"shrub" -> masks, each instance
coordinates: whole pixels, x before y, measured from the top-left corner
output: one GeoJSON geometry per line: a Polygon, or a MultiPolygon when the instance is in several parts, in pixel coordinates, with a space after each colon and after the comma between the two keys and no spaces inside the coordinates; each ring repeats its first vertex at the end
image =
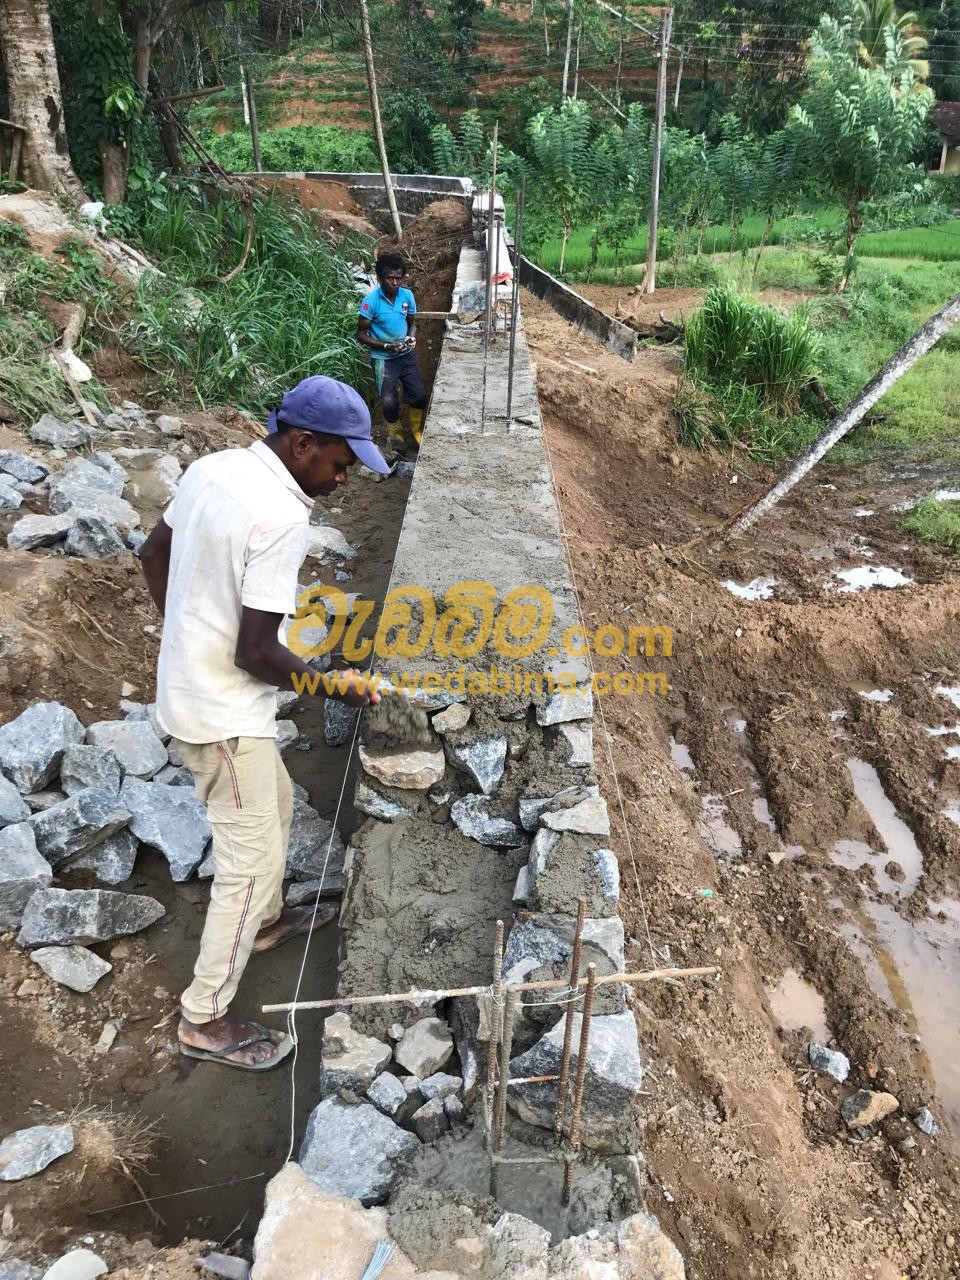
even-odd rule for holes
{"type": "MultiPolygon", "coordinates": [[[[347,130],[335,126],[297,125],[283,128],[265,130],[260,133],[261,164],[265,171],[302,171],[361,172],[377,170],[378,164],[372,139],[366,132],[347,130]]],[[[252,146],[249,135],[245,130],[221,134],[205,132],[200,137],[216,160],[228,171],[247,172],[253,169],[252,146]]]]}

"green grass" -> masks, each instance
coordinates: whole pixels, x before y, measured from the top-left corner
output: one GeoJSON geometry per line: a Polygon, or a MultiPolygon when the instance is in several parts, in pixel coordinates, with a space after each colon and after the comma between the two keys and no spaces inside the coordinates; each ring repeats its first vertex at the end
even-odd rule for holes
{"type": "Polygon", "coordinates": [[[955,552],[960,552],[960,501],[943,501],[931,497],[924,500],[906,514],[901,523],[904,529],[915,534],[923,540],[944,546],[955,552]]]}
{"type": "Polygon", "coordinates": [[[162,379],[171,395],[205,404],[226,402],[259,414],[279,400],[281,393],[309,374],[321,373],[363,386],[366,366],[354,337],[356,296],[348,262],[365,257],[371,246],[354,236],[335,249],[322,237],[307,214],[267,198],[252,203],[255,230],[250,257],[238,275],[226,284],[220,280],[240,262],[247,228],[243,206],[234,196],[211,197],[190,185],[170,190],[161,208],[147,207],[134,237],[165,274],[161,280],[145,277],[131,305],[95,318],[100,329],[162,379]]]}
{"type": "Polygon", "coordinates": [[[857,253],[859,257],[914,259],[937,261],[960,261],[960,219],[955,218],[933,227],[922,227],[874,232],[862,236],[858,242],[857,253]]]}

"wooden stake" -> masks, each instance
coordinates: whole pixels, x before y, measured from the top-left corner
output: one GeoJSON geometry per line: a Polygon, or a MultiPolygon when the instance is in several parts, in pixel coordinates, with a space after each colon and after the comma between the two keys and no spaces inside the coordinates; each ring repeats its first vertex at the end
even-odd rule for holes
{"type": "Polygon", "coordinates": [[[383,175],[387,200],[397,241],[402,241],[402,225],[400,221],[386,150],[382,126],[375,70],[367,0],[359,0],[362,40],[371,109],[374,123],[375,137],[383,175]]]}
{"type": "Polygon", "coordinates": [[[655,291],[657,260],[657,237],[659,210],[660,176],[662,149],[662,135],[666,107],[667,63],[673,17],[672,7],[662,15],[658,45],[658,64],[656,110],[655,114],[651,182],[650,211],[648,222],[648,241],[644,292],[652,295],[655,291]]]}
{"type": "MultiPolygon", "coordinates": [[[[430,1004],[454,997],[488,995],[491,989],[488,985],[475,985],[463,987],[333,998],[319,1000],[264,1004],[260,1012],[269,1013],[399,1003],[430,1004]]],[[[600,986],[616,983],[638,983],[652,981],[669,981],[682,978],[714,977],[721,972],[717,965],[688,968],[667,968],[606,975],[597,978],[595,985],[600,986]]],[[[501,991],[564,990],[570,987],[569,979],[561,978],[522,983],[507,983],[502,985],[501,991]]],[[[576,986],[586,986],[586,978],[581,978],[576,986]]]]}
{"type": "Polygon", "coordinates": [[[953,327],[960,322],[960,293],[958,293],[917,330],[915,334],[895,353],[834,421],[806,448],[767,491],[725,530],[721,525],[719,536],[739,536],[775,507],[784,496],[807,474],[829,449],[859,424],[871,407],[953,327]]]}

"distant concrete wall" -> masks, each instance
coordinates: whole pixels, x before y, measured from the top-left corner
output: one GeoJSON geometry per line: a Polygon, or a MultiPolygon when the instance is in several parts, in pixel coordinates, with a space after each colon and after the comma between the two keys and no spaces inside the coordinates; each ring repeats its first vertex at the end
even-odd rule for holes
{"type": "Polygon", "coordinates": [[[567,321],[627,361],[632,361],[636,354],[637,334],[628,327],[595,307],[587,300],[528,259],[522,256],[520,270],[520,283],[540,298],[567,321]]]}
{"type": "MultiPolygon", "coordinates": [[[[392,231],[392,221],[388,206],[383,176],[378,173],[350,173],[319,171],[270,171],[258,174],[250,173],[237,176],[253,179],[286,179],[334,182],[346,185],[365,213],[378,229],[387,232],[392,231]]],[[[444,175],[398,175],[393,175],[395,197],[402,224],[406,224],[431,203],[445,199],[462,199],[468,207],[472,204],[474,187],[469,179],[444,175]]]]}

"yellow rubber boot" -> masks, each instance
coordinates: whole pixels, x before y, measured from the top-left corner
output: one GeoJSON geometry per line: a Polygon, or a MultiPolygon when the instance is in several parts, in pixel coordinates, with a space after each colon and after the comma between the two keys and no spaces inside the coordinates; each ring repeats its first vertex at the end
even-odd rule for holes
{"type": "Polygon", "coordinates": [[[424,411],[420,408],[408,408],[408,420],[411,432],[418,447],[422,442],[424,411]]]}
{"type": "Polygon", "coordinates": [[[392,447],[398,450],[403,448],[404,442],[404,436],[401,422],[397,421],[396,423],[388,423],[388,444],[392,447]]]}

